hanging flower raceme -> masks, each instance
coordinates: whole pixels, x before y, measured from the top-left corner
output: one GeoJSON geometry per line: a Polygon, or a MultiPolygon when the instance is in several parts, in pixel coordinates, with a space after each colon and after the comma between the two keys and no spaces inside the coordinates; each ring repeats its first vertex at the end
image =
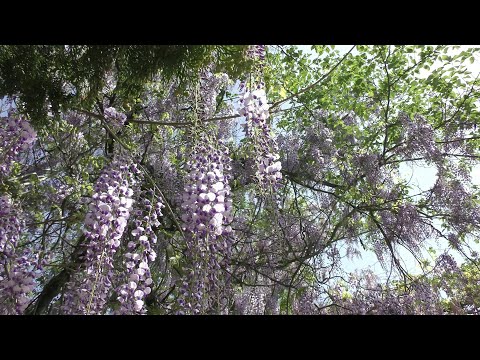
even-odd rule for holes
{"type": "Polygon", "coordinates": [[[109,107],[104,110],[104,116],[108,123],[114,127],[122,127],[125,122],[127,118],[127,116],[123,113],[118,111],[113,107],[109,107]]]}
{"type": "Polygon", "coordinates": [[[218,150],[213,146],[209,144],[196,145],[192,153],[192,157],[188,164],[189,173],[187,176],[187,184],[184,190],[182,208],[185,212],[182,216],[184,223],[184,231],[188,231],[205,236],[209,234],[222,235],[222,233],[231,231],[231,227],[228,226],[224,227],[225,219],[227,223],[231,222],[231,217],[230,213],[232,204],[230,197],[230,188],[228,184],[229,175],[224,175],[224,171],[230,171],[228,148],[223,146],[223,150],[218,150]]]}
{"type": "Polygon", "coordinates": [[[120,245],[120,241],[126,228],[133,202],[133,191],[131,187],[135,184],[134,174],[139,172],[135,164],[129,165],[124,160],[116,160],[104,169],[96,182],[93,195],[85,221],[87,245],[85,261],[86,271],[70,282],[69,287],[65,295],[64,312],[69,313],[100,314],[104,311],[112,285],[112,280],[114,276],[113,265],[113,258],[120,245]]]}
{"type": "Polygon", "coordinates": [[[19,236],[21,231],[21,220],[19,219],[17,211],[14,210],[11,200],[8,196],[4,195],[0,197],[0,253],[4,256],[12,256],[15,251],[15,246],[17,245],[19,236]]]}
{"type": "Polygon", "coordinates": [[[271,132],[270,126],[267,120],[269,117],[269,107],[266,96],[264,84],[262,80],[263,76],[263,69],[265,65],[265,51],[266,49],[264,45],[257,45],[249,47],[246,55],[256,62],[252,75],[257,83],[256,89],[252,91],[246,87],[244,82],[240,83],[240,88],[244,93],[240,100],[241,106],[239,114],[246,117],[246,124],[244,125],[245,135],[249,140],[250,148],[250,157],[255,159],[255,179],[262,189],[275,189],[278,185],[281,178],[281,162],[279,161],[278,148],[276,141],[271,132]]]}
{"type": "Polygon", "coordinates": [[[28,121],[20,117],[15,117],[13,112],[11,112],[8,117],[0,118],[0,176],[6,176],[10,173],[13,162],[17,160],[20,152],[26,150],[32,146],[36,139],[37,135],[35,131],[31,126],[28,121]]]}
{"type": "Polygon", "coordinates": [[[157,238],[152,227],[158,227],[160,224],[158,218],[163,215],[161,210],[164,206],[162,202],[149,190],[141,193],[138,209],[133,214],[135,228],[131,234],[134,239],[127,244],[128,250],[124,256],[126,267],[126,281],[117,289],[118,299],[121,305],[117,312],[119,314],[142,314],[146,313],[145,304],[145,297],[151,293],[151,288],[153,281],[151,276],[149,263],[155,261],[156,254],[153,248],[157,241],[157,238]]]}
{"type": "Polygon", "coordinates": [[[262,188],[276,187],[282,177],[281,172],[281,162],[279,160],[277,145],[275,140],[271,133],[270,127],[266,120],[269,118],[269,107],[267,101],[265,92],[261,85],[253,92],[246,90],[241,102],[242,106],[240,112],[241,115],[246,117],[245,131],[246,137],[250,139],[252,150],[251,157],[255,158],[256,171],[255,178],[262,188]]]}
{"type": "Polygon", "coordinates": [[[20,211],[14,205],[9,197],[5,195],[0,197],[0,314],[22,314],[28,304],[30,299],[29,295],[35,287],[35,280],[38,275],[37,270],[42,269],[35,260],[35,255],[27,249],[21,253],[18,247],[23,224],[20,211]]]}
{"type": "Polygon", "coordinates": [[[254,71],[260,74],[264,73],[263,72],[263,69],[265,65],[266,48],[265,45],[253,45],[248,48],[247,52],[247,56],[255,61],[255,67],[254,71]]]}
{"type": "Polygon", "coordinates": [[[195,146],[191,154],[190,160],[187,164],[189,170],[183,196],[182,208],[184,212],[182,216],[183,228],[187,242],[187,250],[186,255],[191,266],[181,288],[179,303],[182,309],[181,313],[199,313],[209,311],[218,299],[218,292],[221,275],[221,267],[227,264],[231,246],[228,234],[232,232],[230,224],[232,220],[232,203],[229,184],[231,167],[228,149],[221,142],[218,148],[208,144],[199,144],[195,146]]]}
{"type": "Polygon", "coordinates": [[[248,288],[238,292],[235,296],[235,313],[241,315],[262,315],[265,313],[267,292],[269,289],[259,286],[258,287],[248,288]]]}
{"type": "Polygon", "coordinates": [[[201,78],[200,85],[199,116],[202,120],[214,116],[217,109],[217,97],[222,88],[225,88],[228,84],[229,78],[227,74],[223,73],[219,73],[217,74],[213,73],[214,69],[212,65],[210,67],[202,72],[200,78],[201,78]]]}

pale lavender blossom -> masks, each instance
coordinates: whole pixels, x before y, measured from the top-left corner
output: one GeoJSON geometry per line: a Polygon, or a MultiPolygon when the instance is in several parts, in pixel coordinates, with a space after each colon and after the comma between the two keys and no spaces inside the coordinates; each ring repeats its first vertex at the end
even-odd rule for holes
{"type": "Polygon", "coordinates": [[[22,314],[31,299],[31,294],[36,285],[35,279],[38,277],[38,270],[42,268],[39,262],[38,252],[34,253],[29,248],[21,251],[18,247],[20,240],[20,235],[23,229],[24,224],[20,210],[13,202],[9,196],[4,195],[0,197],[0,314],[22,314]]]}
{"type": "Polygon", "coordinates": [[[196,314],[210,311],[224,303],[219,292],[222,275],[221,268],[227,266],[231,245],[230,240],[232,216],[232,203],[229,184],[231,167],[228,148],[220,143],[218,148],[208,144],[198,144],[193,148],[188,163],[188,173],[182,199],[182,219],[187,248],[186,255],[190,263],[186,278],[182,281],[178,302],[180,306],[179,314],[196,314]]]}
{"type": "Polygon", "coordinates": [[[133,213],[133,217],[135,228],[131,233],[133,237],[133,241],[129,241],[127,245],[127,251],[124,256],[125,271],[122,275],[124,283],[118,287],[117,291],[120,307],[115,313],[120,314],[129,315],[134,314],[146,314],[145,297],[152,292],[153,282],[149,263],[153,263],[157,257],[154,247],[157,242],[157,237],[152,227],[158,227],[160,224],[158,218],[164,215],[160,212],[164,206],[162,202],[155,196],[152,191],[145,191],[140,194],[139,206],[133,213]]]}
{"type": "Polygon", "coordinates": [[[105,307],[112,288],[113,273],[113,258],[120,245],[120,241],[126,229],[133,202],[133,191],[131,187],[135,184],[134,174],[139,173],[135,164],[129,165],[123,160],[115,160],[103,170],[94,187],[95,192],[89,205],[89,210],[85,219],[85,235],[88,240],[86,248],[85,271],[76,275],[67,287],[63,309],[64,313],[77,314],[101,314],[105,311],[105,307]]]}
{"type": "Polygon", "coordinates": [[[114,127],[122,127],[125,122],[127,118],[127,116],[123,113],[118,111],[113,107],[109,107],[104,110],[104,114],[105,118],[108,122],[108,123],[114,127]]]}
{"type": "Polygon", "coordinates": [[[9,176],[13,162],[17,161],[21,152],[30,148],[38,137],[35,131],[26,119],[17,116],[14,112],[10,112],[9,116],[7,117],[0,118],[0,176],[9,176]]]}

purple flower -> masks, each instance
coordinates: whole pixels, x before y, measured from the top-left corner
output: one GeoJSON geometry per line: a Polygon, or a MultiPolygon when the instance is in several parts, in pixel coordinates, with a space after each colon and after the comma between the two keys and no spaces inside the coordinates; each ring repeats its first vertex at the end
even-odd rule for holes
{"type": "Polygon", "coordinates": [[[119,309],[114,313],[127,315],[130,314],[145,314],[146,311],[144,299],[151,291],[152,280],[150,276],[150,268],[149,263],[155,261],[156,255],[153,247],[156,242],[156,236],[151,226],[159,223],[157,219],[163,215],[161,211],[164,206],[162,202],[154,194],[149,191],[143,191],[140,195],[138,202],[139,206],[138,210],[134,213],[133,218],[137,226],[131,233],[135,241],[130,241],[127,246],[129,250],[124,257],[124,261],[126,265],[126,273],[121,275],[121,285],[117,288],[118,300],[121,304],[119,309]],[[155,202],[155,209],[152,208],[152,202],[155,202]]]}
{"type": "Polygon", "coordinates": [[[221,280],[222,276],[220,262],[229,258],[229,240],[232,229],[229,225],[231,221],[231,207],[226,206],[230,200],[230,190],[229,181],[231,176],[226,169],[230,168],[230,159],[228,149],[221,142],[218,147],[208,144],[198,144],[193,147],[190,159],[187,164],[188,170],[181,208],[185,211],[182,216],[187,248],[186,256],[190,265],[189,274],[182,283],[178,304],[181,308],[180,312],[189,314],[204,313],[223,306],[218,293],[222,291],[221,280]],[[200,183],[198,179],[206,180],[200,183]]]}
{"type": "Polygon", "coordinates": [[[4,195],[0,197],[0,314],[22,314],[30,300],[30,295],[36,286],[35,279],[39,276],[37,271],[41,265],[39,262],[38,253],[28,249],[21,251],[17,248],[20,240],[20,236],[23,226],[20,209],[14,205],[11,199],[8,196],[4,195]]]}
{"type": "Polygon", "coordinates": [[[135,184],[133,168],[126,164],[126,160],[115,160],[104,168],[95,185],[95,193],[92,197],[93,201],[89,206],[89,210],[85,219],[85,235],[87,239],[86,271],[82,273],[77,273],[68,285],[63,306],[63,312],[71,314],[101,314],[105,310],[105,306],[112,287],[113,273],[113,257],[120,245],[120,241],[126,228],[133,201],[128,195],[132,195],[133,191],[130,187],[135,184]]]}
{"type": "Polygon", "coordinates": [[[32,146],[38,136],[35,131],[31,126],[28,121],[20,117],[16,117],[14,112],[10,112],[9,117],[5,118],[0,118],[0,177],[9,175],[13,162],[17,161],[22,151],[26,150],[32,146]]]}
{"type": "Polygon", "coordinates": [[[104,110],[104,115],[106,120],[114,127],[122,127],[125,122],[127,118],[127,116],[123,113],[119,112],[113,107],[109,107],[104,110]]]}
{"type": "Polygon", "coordinates": [[[276,142],[271,133],[269,124],[265,121],[269,118],[268,106],[265,92],[262,87],[252,92],[246,90],[241,101],[243,106],[240,110],[240,114],[246,117],[246,121],[245,132],[250,144],[252,151],[251,157],[255,159],[256,168],[255,179],[264,190],[271,186],[275,187],[279,185],[279,182],[282,177],[281,172],[281,162],[277,161],[279,158],[276,142]]]}

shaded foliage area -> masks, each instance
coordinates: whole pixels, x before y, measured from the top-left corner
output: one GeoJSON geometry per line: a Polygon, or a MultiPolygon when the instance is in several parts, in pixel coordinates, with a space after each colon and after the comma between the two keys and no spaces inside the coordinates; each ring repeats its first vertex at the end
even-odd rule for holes
{"type": "Polygon", "coordinates": [[[0,49],[0,94],[11,96],[19,96],[20,101],[17,105],[33,118],[35,123],[41,121],[45,124],[45,119],[49,110],[55,115],[78,106],[88,110],[99,100],[98,96],[104,87],[109,85],[107,81],[108,74],[115,73],[115,86],[110,98],[111,105],[118,104],[133,106],[137,98],[141,95],[146,82],[152,80],[155,75],[161,72],[163,81],[167,81],[174,77],[180,80],[181,86],[196,76],[197,72],[211,62],[219,63],[222,69],[234,77],[239,75],[250,63],[242,62],[246,46],[199,46],[175,45],[153,46],[133,45],[129,46],[81,45],[26,45],[14,46],[2,45],[0,49]]]}

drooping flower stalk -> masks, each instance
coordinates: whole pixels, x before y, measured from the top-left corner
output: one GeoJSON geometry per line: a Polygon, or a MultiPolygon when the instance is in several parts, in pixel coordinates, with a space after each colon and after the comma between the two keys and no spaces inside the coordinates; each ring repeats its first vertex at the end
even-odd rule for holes
{"type": "Polygon", "coordinates": [[[0,314],[22,314],[27,306],[30,299],[29,295],[35,287],[35,280],[38,275],[37,270],[41,269],[35,257],[38,259],[38,253],[36,256],[28,249],[21,251],[18,247],[20,239],[20,235],[23,228],[23,222],[20,210],[16,207],[8,196],[0,196],[0,314]]]}
{"type": "Polygon", "coordinates": [[[247,90],[244,95],[242,101],[243,107],[240,111],[240,114],[246,117],[246,136],[251,140],[252,152],[251,156],[255,159],[256,169],[255,177],[260,186],[265,189],[276,186],[281,178],[281,163],[279,159],[278,151],[276,142],[271,133],[270,126],[266,121],[269,115],[265,91],[261,88],[251,92],[247,90]]]}
{"type": "Polygon", "coordinates": [[[112,281],[114,276],[113,259],[120,245],[120,241],[126,228],[133,202],[133,191],[131,187],[135,184],[134,174],[139,172],[135,164],[129,165],[123,160],[115,160],[103,170],[95,185],[95,191],[85,219],[85,235],[88,241],[86,251],[85,272],[77,275],[69,284],[66,294],[63,308],[64,312],[74,314],[100,314],[104,312],[112,287],[112,281]]]}
{"type": "Polygon", "coordinates": [[[230,177],[228,173],[231,169],[228,148],[220,143],[218,148],[210,144],[198,144],[194,146],[188,164],[188,174],[183,196],[182,208],[184,212],[182,217],[187,249],[186,254],[189,265],[186,278],[182,283],[179,304],[182,309],[179,313],[195,314],[208,312],[215,307],[222,306],[224,299],[221,293],[224,288],[222,284],[222,266],[227,266],[231,244],[228,236],[232,231],[230,224],[232,220],[232,203],[229,183],[230,177]]]}
{"type": "Polygon", "coordinates": [[[198,116],[201,120],[215,116],[217,110],[217,97],[222,89],[228,85],[229,78],[227,74],[223,73],[214,73],[214,68],[213,65],[206,69],[200,74],[199,95],[200,98],[198,102],[198,116]]]}
{"type": "MultiPolygon", "coordinates": [[[[18,248],[21,234],[24,224],[21,211],[13,202],[8,195],[1,195],[0,200],[0,314],[22,314],[30,300],[29,295],[34,288],[38,267],[35,261],[33,252],[28,249],[22,251],[18,248]]],[[[16,116],[11,110],[8,117],[0,118],[0,179],[10,174],[14,162],[18,160],[20,153],[33,145],[36,139],[37,134],[26,119],[16,116]]]]}
{"type": "Polygon", "coordinates": [[[31,126],[28,121],[21,117],[16,117],[12,111],[8,117],[0,118],[0,177],[9,175],[13,162],[17,160],[20,153],[32,146],[36,139],[37,135],[35,131],[31,126]]]}
{"type": "Polygon", "coordinates": [[[104,110],[104,116],[108,123],[112,126],[117,128],[123,126],[127,118],[127,116],[123,113],[118,111],[113,107],[109,107],[104,110]]]}
{"type": "Polygon", "coordinates": [[[266,94],[263,81],[261,81],[262,76],[265,56],[265,48],[262,46],[255,46],[250,51],[249,55],[255,59],[259,59],[258,64],[260,64],[255,70],[258,83],[255,90],[251,90],[246,87],[243,96],[240,101],[241,103],[240,115],[245,116],[246,120],[245,129],[245,135],[249,140],[251,151],[250,157],[254,159],[256,168],[255,179],[262,189],[266,190],[270,188],[275,189],[281,178],[281,162],[279,161],[278,148],[276,141],[271,131],[270,124],[266,121],[269,117],[269,106],[267,102],[266,94]]]}
{"type": "Polygon", "coordinates": [[[117,290],[120,307],[116,313],[119,314],[146,314],[145,301],[145,297],[150,294],[153,281],[151,275],[149,263],[155,261],[156,257],[156,253],[153,248],[157,241],[157,237],[152,227],[156,227],[160,225],[158,218],[163,215],[161,209],[166,206],[149,190],[141,193],[140,197],[139,206],[133,214],[135,228],[131,233],[135,239],[127,243],[128,251],[124,254],[126,269],[126,282],[119,286],[117,290]]]}

